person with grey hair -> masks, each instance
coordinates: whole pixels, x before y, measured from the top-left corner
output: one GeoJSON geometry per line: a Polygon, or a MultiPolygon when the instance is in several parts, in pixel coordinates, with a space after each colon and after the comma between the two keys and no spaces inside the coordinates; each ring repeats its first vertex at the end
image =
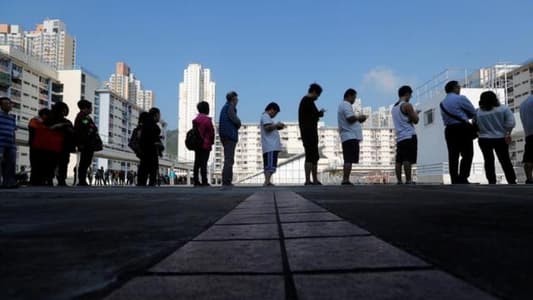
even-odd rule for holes
{"type": "Polygon", "coordinates": [[[222,108],[219,119],[219,134],[224,150],[224,164],[222,174],[222,182],[223,188],[228,188],[232,187],[234,158],[236,145],[238,141],[238,131],[241,126],[241,121],[237,115],[236,107],[238,102],[238,94],[234,91],[227,92],[226,98],[227,102],[222,108]]]}
{"type": "Polygon", "coordinates": [[[16,120],[14,116],[8,113],[11,111],[13,105],[10,98],[6,97],[0,97],[0,165],[1,187],[4,188],[17,188],[16,179],[16,141],[15,137],[16,125],[16,120]]]}

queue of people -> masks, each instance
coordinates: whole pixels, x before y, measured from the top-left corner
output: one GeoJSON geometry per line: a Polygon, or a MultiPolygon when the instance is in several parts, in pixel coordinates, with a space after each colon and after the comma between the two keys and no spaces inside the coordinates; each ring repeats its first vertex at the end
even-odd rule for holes
{"type": "MultiPolygon", "coordinates": [[[[38,186],[51,186],[55,177],[59,186],[65,186],[70,153],[79,152],[79,162],[76,168],[77,186],[88,186],[94,174],[97,185],[105,185],[115,177],[119,184],[131,184],[136,181],[137,186],[154,186],[161,182],[158,172],[159,160],[164,150],[161,138],[161,129],[157,124],[160,120],[160,111],[156,107],[140,114],[138,126],[133,132],[129,145],[140,160],[138,172],[113,171],[100,169],[94,172],[90,169],[94,153],[103,149],[97,126],[91,118],[92,103],[83,99],[78,102],[79,111],[73,125],[67,118],[70,109],[65,103],[59,102],[54,104],[51,109],[41,109],[28,125],[31,169],[30,184],[38,186]]],[[[509,153],[509,145],[512,141],[511,133],[516,124],[511,110],[501,103],[494,92],[488,91],[481,94],[479,101],[479,109],[475,109],[470,100],[461,94],[461,85],[456,81],[450,81],[445,86],[446,96],[440,104],[441,115],[445,126],[444,136],[448,152],[449,172],[452,184],[468,184],[473,158],[473,142],[477,137],[484,159],[486,177],[490,185],[496,183],[494,155],[498,158],[509,184],[516,184],[516,177],[509,153]]],[[[398,91],[398,99],[391,110],[396,136],[396,160],[395,170],[398,184],[413,184],[412,169],[417,160],[418,144],[415,126],[419,120],[418,112],[410,102],[413,92],[410,86],[401,86],[398,91]],[[406,175],[404,182],[402,172],[406,175]]],[[[319,147],[318,122],[327,111],[317,108],[315,103],[322,93],[322,87],[314,82],[300,101],[298,112],[299,127],[305,155],[305,185],[321,185],[318,176],[319,147]]],[[[357,91],[351,88],[346,90],[337,112],[338,128],[343,151],[343,176],[342,185],[352,185],[350,178],[353,164],[359,163],[360,145],[363,139],[362,125],[368,117],[352,108],[357,96],[357,91]]],[[[220,113],[218,130],[224,153],[222,176],[222,187],[227,190],[233,186],[233,169],[235,153],[241,121],[237,114],[238,95],[234,90],[226,94],[226,102],[220,113]]],[[[207,163],[214,143],[215,131],[212,120],[209,116],[210,108],[208,102],[202,101],[197,104],[198,115],[193,121],[195,136],[200,140],[194,148],[195,156],[193,172],[193,185],[199,187],[210,186],[207,177],[207,163]]],[[[0,152],[2,188],[16,188],[15,171],[16,147],[15,139],[16,121],[9,113],[13,105],[8,97],[0,97],[0,152]]],[[[281,110],[279,104],[272,102],[267,105],[260,119],[261,138],[264,166],[265,186],[273,186],[272,177],[276,170],[281,144],[279,131],[285,128],[284,123],[273,120],[281,110]]],[[[520,105],[520,114],[526,138],[523,159],[527,185],[533,183],[533,95],[520,105]]]]}

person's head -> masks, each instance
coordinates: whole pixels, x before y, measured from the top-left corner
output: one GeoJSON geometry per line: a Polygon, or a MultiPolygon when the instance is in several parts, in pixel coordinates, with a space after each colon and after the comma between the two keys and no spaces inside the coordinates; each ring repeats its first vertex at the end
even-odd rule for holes
{"type": "Polygon", "coordinates": [[[411,87],[406,85],[399,88],[398,93],[399,98],[403,100],[408,102],[411,99],[413,91],[411,87]]]}
{"type": "Polygon", "coordinates": [[[451,93],[460,94],[461,86],[460,86],[458,81],[452,80],[454,81],[449,81],[445,86],[445,91],[447,94],[451,93]]]}
{"type": "Polygon", "coordinates": [[[80,99],[82,100],[78,101],[77,105],[81,112],[88,114],[92,113],[92,103],[89,101],[84,99],[80,99]]]}
{"type": "Polygon", "coordinates": [[[238,95],[235,91],[231,91],[226,94],[226,100],[231,103],[235,106],[237,105],[238,101],[238,95]]]}
{"type": "Polygon", "coordinates": [[[348,103],[352,104],[355,102],[357,95],[357,91],[355,89],[349,88],[351,89],[347,89],[344,94],[344,100],[350,102],[348,103]]]}
{"type": "Polygon", "coordinates": [[[486,91],[481,94],[480,97],[479,105],[480,109],[484,110],[485,111],[489,111],[496,107],[500,106],[500,103],[497,96],[494,92],[490,91],[486,91]]]}
{"type": "Polygon", "coordinates": [[[149,113],[150,117],[152,117],[155,122],[159,122],[160,120],[160,110],[158,108],[154,107],[150,109],[148,113],[149,113]]]}
{"type": "Polygon", "coordinates": [[[46,120],[50,115],[51,114],[51,110],[47,108],[43,108],[38,111],[38,115],[42,120],[46,120]]]}
{"type": "Polygon", "coordinates": [[[205,101],[202,101],[197,104],[197,108],[198,112],[203,114],[208,115],[210,111],[209,103],[205,101]]]}
{"type": "Polygon", "coordinates": [[[322,92],[323,91],[321,86],[319,84],[315,83],[311,84],[308,90],[308,96],[314,99],[315,100],[319,98],[322,92]]]}
{"type": "Polygon", "coordinates": [[[140,113],[139,117],[138,124],[141,125],[146,122],[146,121],[150,116],[148,112],[143,111],[143,112],[140,113]]]}
{"type": "Polygon", "coordinates": [[[65,117],[68,116],[69,112],[69,108],[67,104],[63,102],[56,102],[52,107],[52,112],[53,112],[59,116],[65,117]]]}
{"type": "Polygon", "coordinates": [[[6,113],[7,113],[12,110],[12,103],[10,98],[8,97],[0,97],[0,109],[6,113]]]}
{"type": "Polygon", "coordinates": [[[280,112],[280,108],[278,104],[274,102],[271,102],[266,106],[265,111],[266,112],[273,118],[280,112]]]}

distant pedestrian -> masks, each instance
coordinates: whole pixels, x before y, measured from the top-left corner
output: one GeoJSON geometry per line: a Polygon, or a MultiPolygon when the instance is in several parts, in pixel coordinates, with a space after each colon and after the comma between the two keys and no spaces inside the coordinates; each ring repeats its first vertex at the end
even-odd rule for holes
{"type": "Polygon", "coordinates": [[[212,120],[209,116],[210,108],[208,102],[202,101],[197,104],[198,115],[193,121],[193,127],[196,127],[203,142],[200,148],[195,150],[195,155],[193,173],[193,182],[194,186],[210,186],[207,176],[207,166],[211,150],[214,143],[214,128],[212,120]],[[201,183],[199,178],[201,174],[201,183]]]}
{"type": "Polygon", "coordinates": [[[219,121],[219,134],[224,150],[224,162],[222,174],[222,184],[225,189],[233,186],[232,182],[233,180],[233,170],[235,150],[238,140],[238,131],[241,126],[241,121],[237,115],[237,111],[236,107],[239,100],[236,92],[232,91],[226,94],[226,102],[221,111],[219,121]]]}
{"type": "Polygon", "coordinates": [[[161,130],[157,123],[160,121],[160,110],[154,107],[149,110],[149,116],[142,125],[140,141],[141,156],[138,174],[138,179],[137,186],[146,186],[147,182],[149,186],[154,186],[157,184],[159,164],[159,158],[162,154],[164,149],[161,139],[161,130]]]}
{"type": "Polygon", "coordinates": [[[105,185],[104,176],[104,168],[102,165],[97,171],[96,181],[96,185],[102,186],[105,185]]]}
{"type": "Polygon", "coordinates": [[[402,183],[402,165],[405,173],[405,184],[413,184],[412,175],[412,165],[417,163],[417,137],[414,125],[419,123],[419,117],[417,112],[409,102],[412,96],[413,91],[410,86],[403,86],[398,90],[399,99],[393,107],[391,112],[394,124],[396,136],[396,159],[395,168],[397,181],[398,185],[402,183]]]}
{"type": "Polygon", "coordinates": [[[475,123],[479,129],[479,137],[478,142],[484,158],[485,173],[489,184],[496,184],[496,179],[494,159],[494,152],[495,152],[504,172],[508,184],[516,184],[516,177],[509,153],[509,145],[511,142],[511,132],[515,126],[515,120],[512,112],[507,106],[501,105],[496,94],[490,90],[481,94],[479,103],[479,107],[474,118],[475,123]]]}
{"type": "Polygon", "coordinates": [[[470,174],[473,157],[473,140],[475,136],[474,128],[469,120],[473,118],[476,112],[471,102],[467,97],[460,95],[461,87],[457,81],[451,81],[446,84],[445,89],[447,95],[440,105],[441,113],[445,127],[445,135],[448,151],[448,160],[449,172],[452,184],[469,184],[468,178],[470,174]],[[459,157],[462,158],[459,165],[459,157]]]}
{"type": "MultiPolygon", "coordinates": [[[[98,128],[90,116],[92,112],[92,103],[87,100],[83,99],[77,102],[77,104],[80,111],[76,118],[74,127],[75,129],[77,147],[80,154],[78,169],[78,186],[88,186],[87,180],[88,174],[88,169],[92,163],[93,156],[99,145],[96,145],[96,137],[98,134],[98,128]]],[[[92,178],[92,168],[89,174],[92,178]]]]}
{"type": "Polygon", "coordinates": [[[6,97],[0,97],[0,165],[1,187],[4,188],[17,188],[16,179],[16,140],[15,136],[16,126],[16,117],[8,113],[12,110],[13,105],[10,98],[6,97]]]}
{"type": "Polygon", "coordinates": [[[65,117],[69,114],[69,106],[63,102],[58,102],[52,106],[52,118],[55,124],[51,128],[58,131],[63,137],[63,141],[60,154],[59,152],[57,163],[57,171],[56,175],[58,183],[58,186],[67,186],[66,182],[68,165],[70,160],[70,154],[76,151],[75,131],[72,122],[65,117]]]}
{"type": "Polygon", "coordinates": [[[320,158],[318,143],[319,145],[318,132],[318,122],[320,118],[324,116],[325,109],[318,110],[315,104],[315,102],[320,96],[322,92],[322,87],[315,83],[314,83],[309,86],[308,93],[301,99],[299,106],[298,115],[300,132],[305,152],[305,185],[322,185],[318,178],[318,162],[320,158]],[[313,181],[309,180],[312,173],[313,181]]]}
{"type": "Polygon", "coordinates": [[[275,122],[274,119],[280,111],[279,105],[274,102],[270,102],[266,107],[260,121],[261,137],[262,150],[263,154],[264,174],[265,177],[264,186],[275,186],[271,181],[272,175],[276,172],[278,160],[278,155],[282,148],[279,131],[285,128],[284,124],[280,122],[275,122]]]}
{"type": "Polygon", "coordinates": [[[357,97],[357,91],[351,88],[345,91],[343,102],[339,105],[337,114],[338,122],[338,128],[342,144],[344,165],[343,166],[343,176],[342,185],[354,185],[350,181],[350,176],[353,164],[359,163],[360,145],[363,139],[362,128],[361,123],[366,121],[367,117],[359,112],[355,112],[353,106],[357,97]]]}
{"type": "Polygon", "coordinates": [[[530,95],[528,99],[523,102],[520,107],[520,115],[525,135],[525,144],[523,160],[525,173],[526,177],[526,184],[533,184],[533,95],[530,95]]]}

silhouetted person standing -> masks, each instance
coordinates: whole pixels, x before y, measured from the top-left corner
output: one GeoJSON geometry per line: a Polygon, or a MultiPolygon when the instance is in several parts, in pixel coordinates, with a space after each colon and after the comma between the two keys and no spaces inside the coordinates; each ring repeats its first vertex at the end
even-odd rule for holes
{"type": "Polygon", "coordinates": [[[88,186],[87,180],[88,176],[87,172],[92,162],[95,149],[94,141],[95,137],[98,133],[97,127],[90,115],[92,112],[92,103],[82,98],[77,104],[80,111],[75,120],[75,125],[74,125],[76,137],[76,143],[80,156],[78,168],[78,186],[88,186]]]}
{"type": "Polygon", "coordinates": [[[414,183],[412,179],[412,165],[417,163],[417,138],[414,125],[419,123],[419,119],[418,114],[409,102],[412,96],[412,89],[408,86],[403,86],[398,90],[399,99],[392,108],[391,112],[394,124],[396,136],[396,161],[395,168],[397,181],[400,185],[402,182],[402,165],[405,172],[406,185],[414,183]]]}
{"type": "Polygon", "coordinates": [[[523,102],[520,106],[520,115],[525,135],[525,144],[523,160],[525,173],[526,177],[526,184],[533,184],[533,95],[530,95],[528,99],[523,102]]]}
{"type": "Polygon", "coordinates": [[[236,107],[239,99],[237,93],[231,90],[226,96],[227,101],[221,111],[219,119],[219,134],[224,150],[224,164],[222,174],[222,184],[225,189],[234,185],[232,183],[233,177],[233,168],[236,145],[238,141],[238,130],[241,126],[241,121],[237,115],[236,107]]]}
{"type": "Polygon", "coordinates": [[[515,120],[512,112],[507,106],[501,105],[495,93],[490,90],[481,94],[479,104],[479,108],[474,119],[479,128],[479,137],[478,142],[484,158],[485,174],[489,184],[496,184],[496,179],[494,159],[494,152],[496,153],[506,177],[508,184],[516,184],[516,177],[509,153],[509,144],[511,141],[511,132],[515,125],[515,120]]]}
{"type": "Polygon", "coordinates": [[[15,137],[16,125],[16,117],[8,113],[12,110],[12,103],[10,98],[6,97],[0,97],[0,165],[1,187],[4,188],[17,188],[16,179],[16,141],[15,137]]]}
{"type": "Polygon", "coordinates": [[[160,121],[160,110],[154,107],[150,109],[148,117],[143,121],[141,130],[140,143],[141,154],[140,155],[140,163],[138,173],[138,179],[137,186],[146,186],[148,178],[149,179],[148,186],[155,186],[157,182],[159,163],[159,156],[161,156],[164,149],[161,140],[161,130],[157,123],[160,121]]]}
{"type": "Polygon", "coordinates": [[[58,183],[58,186],[67,186],[66,180],[67,176],[67,171],[71,153],[75,152],[76,148],[74,127],[71,121],[66,118],[69,113],[69,109],[68,105],[63,102],[58,102],[52,106],[52,118],[56,124],[52,126],[56,129],[54,130],[59,130],[63,137],[63,143],[58,157],[57,166],[57,173],[56,175],[58,183]]]}
{"type": "Polygon", "coordinates": [[[470,174],[473,157],[473,137],[472,126],[469,120],[474,117],[476,111],[469,99],[467,97],[460,95],[461,87],[457,81],[451,81],[446,84],[445,89],[447,95],[440,105],[443,122],[445,126],[445,135],[448,151],[448,155],[449,171],[452,184],[469,184],[468,178],[470,174]],[[459,157],[462,158],[459,164],[459,157]]]}
{"type": "Polygon", "coordinates": [[[204,101],[197,103],[198,116],[193,120],[193,124],[197,129],[202,140],[202,144],[199,149],[194,150],[195,156],[193,172],[193,180],[194,186],[209,186],[209,182],[207,176],[207,166],[211,150],[214,143],[214,129],[211,118],[208,116],[210,111],[209,103],[204,101]],[[200,183],[200,175],[202,180],[200,183]]]}
{"type": "Polygon", "coordinates": [[[321,117],[323,117],[325,110],[318,110],[315,104],[315,102],[322,93],[322,89],[320,85],[314,83],[309,86],[308,93],[302,99],[299,105],[298,117],[301,136],[305,152],[305,185],[321,185],[318,179],[318,170],[317,172],[319,157],[319,150],[318,146],[319,142],[318,135],[318,122],[321,117]],[[313,182],[311,182],[310,177],[312,172],[313,182]]]}

